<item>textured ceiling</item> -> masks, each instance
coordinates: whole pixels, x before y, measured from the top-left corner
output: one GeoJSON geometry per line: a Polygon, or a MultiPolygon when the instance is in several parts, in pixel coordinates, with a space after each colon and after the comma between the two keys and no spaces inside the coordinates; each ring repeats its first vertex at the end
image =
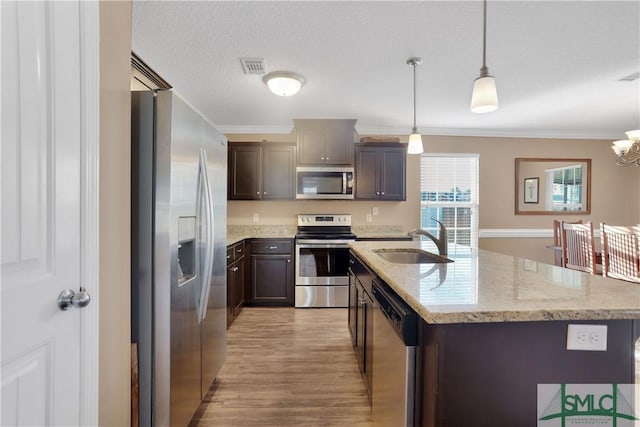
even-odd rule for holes
{"type": "Polygon", "coordinates": [[[469,111],[471,89],[482,63],[482,1],[303,1],[299,2],[199,1],[133,1],[133,50],[225,133],[290,132],[293,118],[354,118],[361,134],[409,134],[413,121],[412,72],[405,59],[418,55],[425,61],[417,69],[417,125],[422,134],[541,136],[601,138],[622,138],[624,131],[640,127],[640,80],[630,82],[618,80],[640,71],[640,1],[546,1],[488,1],[487,64],[491,74],[496,77],[500,107],[496,112],[477,115],[469,111]],[[259,75],[245,75],[239,59],[244,57],[265,59],[267,72],[286,69],[303,75],[307,82],[294,97],[280,97],[270,93],[259,75]]]}

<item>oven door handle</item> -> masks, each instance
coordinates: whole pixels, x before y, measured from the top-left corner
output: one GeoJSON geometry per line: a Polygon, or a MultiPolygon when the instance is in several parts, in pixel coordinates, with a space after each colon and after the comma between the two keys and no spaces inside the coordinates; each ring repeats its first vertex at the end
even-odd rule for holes
{"type": "Polygon", "coordinates": [[[303,249],[308,248],[348,248],[349,246],[348,244],[342,243],[302,243],[304,244],[297,243],[295,247],[303,249]]]}

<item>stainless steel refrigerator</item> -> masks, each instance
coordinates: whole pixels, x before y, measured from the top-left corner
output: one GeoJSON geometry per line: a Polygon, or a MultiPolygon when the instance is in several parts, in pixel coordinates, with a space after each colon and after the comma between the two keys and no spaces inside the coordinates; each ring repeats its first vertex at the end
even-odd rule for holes
{"type": "Polygon", "coordinates": [[[173,91],[132,92],[132,340],[138,347],[139,426],[187,426],[224,362],[226,353],[226,217],[227,139],[173,91]]]}

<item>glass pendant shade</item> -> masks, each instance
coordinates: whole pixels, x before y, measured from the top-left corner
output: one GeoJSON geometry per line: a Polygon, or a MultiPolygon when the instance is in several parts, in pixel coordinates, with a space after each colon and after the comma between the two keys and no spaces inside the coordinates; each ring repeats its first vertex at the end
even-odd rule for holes
{"type": "Polygon", "coordinates": [[[628,139],[632,141],[640,141],[640,129],[636,129],[638,130],[633,130],[626,132],[625,133],[628,139]]]}
{"type": "Polygon", "coordinates": [[[497,110],[498,106],[498,101],[495,80],[494,76],[478,77],[474,82],[471,103],[471,111],[474,113],[488,113],[497,110]]]}
{"type": "Polygon", "coordinates": [[[407,154],[419,154],[423,153],[423,146],[421,134],[417,133],[414,128],[414,132],[409,136],[409,140],[407,150],[407,154]]]}
{"type": "Polygon", "coordinates": [[[614,141],[612,147],[611,147],[618,157],[619,156],[624,156],[629,150],[633,144],[633,141],[629,140],[617,140],[619,141],[614,141]]]}
{"type": "Polygon", "coordinates": [[[263,80],[274,94],[281,96],[292,96],[298,92],[304,82],[303,78],[297,74],[284,72],[273,72],[264,76],[263,80]]]}

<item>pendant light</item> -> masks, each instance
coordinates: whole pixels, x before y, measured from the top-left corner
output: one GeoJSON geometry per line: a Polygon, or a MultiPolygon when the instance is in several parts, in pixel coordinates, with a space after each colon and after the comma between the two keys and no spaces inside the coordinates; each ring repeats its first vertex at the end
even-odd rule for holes
{"type": "Polygon", "coordinates": [[[498,102],[496,86],[494,77],[489,75],[488,67],[486,65],[486,18],[487,0],[483,0],[483,5],[483,62],[479,77],[474,82],[471,103],[471,111],[474,113],[485,113],[497,110],[498,106],[498,102]]]}
{"type": "Polygon", "coordinates": [[[408,147],[407,150],[408,154],[419,154],[423,152],[422,136],[418,133],[416,125],[416,66],[422,64],[422,59],[419,57],[411,57],[405,62],[413,67],[413,126],[411,135],[409,137],[408,147]]]}

